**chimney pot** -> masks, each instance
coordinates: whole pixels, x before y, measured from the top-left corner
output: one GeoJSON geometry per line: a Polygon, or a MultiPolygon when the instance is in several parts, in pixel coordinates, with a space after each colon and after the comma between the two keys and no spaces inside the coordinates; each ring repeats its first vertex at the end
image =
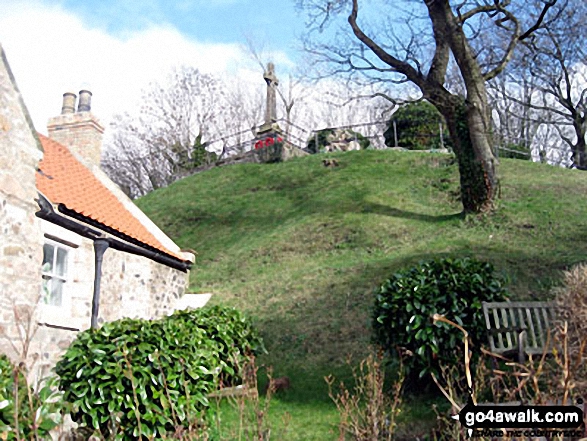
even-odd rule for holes
{"type": "Polygon", "coordinates": [[[89,112],[91,109],[91,100],[92,94],[90,91],[86,90],[80,90],[79,95],[79,100],[77,112],[89,112]]]}
{"type": "Polygon", "coordinates": [[[61,114],[63,114],[74,113],[75,111],[76,97],[77,98],[76,94],[69,92],[67,92],[63,94],[63,100],[61,114]]]}
{"type": "Polygon", "coordinates": [[[91,112],[91,107],[90,103],[92,94],[87,89],[83,89],[79,92],[78,99],[78,108],[77,112],[74,110],[76,102],[76,95],[70,92],[64,93],[64,104],[60,115],[50,118],[48,122],[47,129],[49,137],[69,148],[72,152],[76,154],[87,164],[94,166],[99,166],[101,158],[101,153],[102,137],[104,130],[98,120],[91,112]]]}

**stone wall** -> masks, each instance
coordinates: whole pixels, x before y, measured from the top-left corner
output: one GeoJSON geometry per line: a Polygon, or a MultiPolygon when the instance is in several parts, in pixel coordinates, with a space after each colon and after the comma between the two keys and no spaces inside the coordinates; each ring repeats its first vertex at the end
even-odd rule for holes
{"type": "MultiPolygon", "coordinates": [[[[20,340],[18,326],[22,326],[21,333],[30,324],[35,322],[36,305],[40,296],[42,249],[39,245],[42,240],[38,219],[33,215],[38,209],[35,199],[37,195],[35,177],[37,165],[42,157],[42,149],[35,133],[32,123],[8,65],[4,51],[0,45],[0,345],[11,358],[18,360],[23,356],[23,348],[20,340]]],[[[39,348],[33,343],[30,349],[30,355],[38,352],[39,348]]]]}
{"type": "MultiPolygon", "coordinates": [[[[98,319],[99,324],[124,318],[132,318],[155,319],[172,313],[178,298],[184,295],[187,284],[188,274],[153,261],[144,257],[122,252],[114,249],[106,249],[103,259],[99,314],[98,319]]],[[[58,316],[42,316],[39,335],[44,347],[41,360],[44,370],[48,370],[58,361],[78,332],[90,328],[94,273],[94,253],[92,241],[78,236],[80,244],[71,250],[67,295],[71,297],[70,307],[64,308],[58,316]]],[[[56,227],[44,225],[44,230],[52,229],[52,237],[59,236],[56,227]]],[[[69,237],[67,241],[73,245],[76,241],[69,237]]],[[[41,309],[48,307],[42,304],[41,309]]]]}
{"type": "Polygon", "coordinates": [[[283,161],[289,160],[289,159],[297,157],[301,157],[309,155],[309,153],[290,143],[286,142],[285,143],[283,151],[282,156],[283,161]]]}
{"type": "Polygon", "coordinates": [[[174,310],[175,304],[178,298],[184,295],[187,284],[188,274],[155,262],[142,256],[138,256],[109,249],[104,254],[100,320],[109,321],[124,317],[147,318],[152,319],[171,314],[174,310]]]}

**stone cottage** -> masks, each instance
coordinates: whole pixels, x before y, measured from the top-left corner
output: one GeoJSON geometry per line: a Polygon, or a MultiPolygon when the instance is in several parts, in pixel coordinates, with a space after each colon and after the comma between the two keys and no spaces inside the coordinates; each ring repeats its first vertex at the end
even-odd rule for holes
{"type": "Polygon", "coordinates": [[[48,137],[36,133],[12,75],[4,53],[0,45],[0,344],[0,348],[14,359],[24,361],[34,369],[35,375],[43,375],[57,360],[80,330],[125,317],[156,318],[188,306],[197,306],[185,294],[189,271],[195,255],[183,251],[152,222],[100,169],[101,140],[104,129],[91,111],[91,92],[80,90],[76,109],[76,94],[64,93],[61,114],[48,120],[48,137]]]}

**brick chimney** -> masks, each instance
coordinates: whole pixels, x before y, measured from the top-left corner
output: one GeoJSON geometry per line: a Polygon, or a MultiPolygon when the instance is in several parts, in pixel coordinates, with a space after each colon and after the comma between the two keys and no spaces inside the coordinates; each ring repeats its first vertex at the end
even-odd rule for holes
{"type": "Polygon", "coordinates": [[[48,122],[47,127],[49,137],[66,146],[90,165],[100,165],[102,145],[102,137],[104,130],[98,120],[91,112],[91,101],[92,93],[86,89],[79,92],[79,100],[77,111],[75,109],[76,100],[77,96],[73,93],[69,92],[64,93],[61,114],[58,116],[50,118],[48,122]]]}

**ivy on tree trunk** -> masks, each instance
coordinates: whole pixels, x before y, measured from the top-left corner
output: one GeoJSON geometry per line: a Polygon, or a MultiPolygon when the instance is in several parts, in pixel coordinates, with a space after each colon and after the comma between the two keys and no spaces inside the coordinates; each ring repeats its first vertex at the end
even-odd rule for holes
{"type": "Polygon", "coordinates": [[[496,160],[491,150],[491,134],[486,130],[480,130],[473,135],[470,130],[471,124],[476,125],[474,120],[482,117],[477,109],[471,109],[472,105],[466,103],[464,99],[459,99],[456,103],[447,122],[451,138],[454,144],[454,150],[458,162],[460,178],[461,200],[465,212],[477,213],[490,211],[493,207],[499,184],[496,167],[496,160]]]}

